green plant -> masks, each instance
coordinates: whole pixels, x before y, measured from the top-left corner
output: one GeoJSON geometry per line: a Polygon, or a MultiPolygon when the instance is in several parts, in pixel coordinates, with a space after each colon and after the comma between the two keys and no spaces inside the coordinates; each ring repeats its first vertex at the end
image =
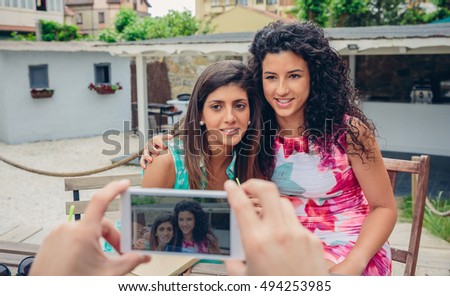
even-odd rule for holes
{"type": "MultiPolygon", "coordinates": [[[[425,208],[423,227],[427,229],[432,234],[449,242],[450,242],[450,217],[445,217],[439,216],[433,213],[427,208],[425,208]]],[[[399,221],[412,221],[413,210],[412,207],[412,199],[410,194],[403,198],[403,199],[399,206],[400,214],[399,221]]],[[[429,199],[433,206],[438,210],[444,212],[450,210],[450,202],[448,199],[442,198],[442,190],[435,199],[429,199]]]]}
{"type": "Polygon", "coordinates": [[[42,41],[66,41],[75,40],[81,37],[78,31],[78,27],[71,25],[65,25],[52,21],[40,20],[41,29],[42,35],[42,41]]]}
{"type": "Polygon", "coordinates": [[[98,84],[90,83],[88,87],[89,90],[94,90],[98,92],[99,93],[103,92],[104,93],[113,93],[118,90],[122,90],[122,86],[121,86],[118,81],[116,84],[98,84]]]}
{"type": "Polygon", "coordinates": [[[16,41],[36,41],[36,37],[34,33],[29,33],[25,35],[20,34],[17,32],[12,32],[11,35],[11,40],[16,41]]]}

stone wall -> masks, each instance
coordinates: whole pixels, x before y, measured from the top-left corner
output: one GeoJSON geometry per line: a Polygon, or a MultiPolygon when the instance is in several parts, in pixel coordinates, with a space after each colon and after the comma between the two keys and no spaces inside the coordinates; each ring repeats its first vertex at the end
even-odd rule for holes
{"type": "Polygon", "coordinates": [[[171,90],[171,94],[172,98],[176,98],[177,95],[184,93],[191,93],[198,77],[208,65],[221,60],[242,60],[242,56],[217,56],[210,55],[206,56],[173,56],[164,58],[168,68],[168,72],[171,90]]]}

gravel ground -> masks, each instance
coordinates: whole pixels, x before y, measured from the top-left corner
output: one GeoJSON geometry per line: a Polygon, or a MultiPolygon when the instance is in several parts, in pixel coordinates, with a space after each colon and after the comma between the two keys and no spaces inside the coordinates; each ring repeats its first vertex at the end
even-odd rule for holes
{"type": "MultiPolygon", "coordinates": [[[[64,177],[50,177],[31,173],[14,167],[0,161],[0,235],[3,229],[10,229],[17,225],[41,226],[47,232],[61,222],[66,221],[65,202],[72,200],[72,191],[64,192],[64,177]]],[[[110,137],[109,140],[115,140],[122,148],[114,155],[104,155],[103,150],[113,150],[113,145],[105,142],[101,136],[87,138],[71,139],[55,141],[46,141],[14,145],[8,145],[0,142],[0,156],[31,168],[55,172],[77,172],[95,169],[110,165],[113,158],[136,152],[139,147],[139,138],[133,135],[127,137],[122,134],[120,136],[110,137]],[[129,145],[128,153],[124,148],[129,145]]],[[[95,175],[104,175],[133,173],[140,172],[140,168],[133,165],[126,165],[95,175]]],[[[81,199],[88,199],[94,191],[80,192],[81,199]]]]}

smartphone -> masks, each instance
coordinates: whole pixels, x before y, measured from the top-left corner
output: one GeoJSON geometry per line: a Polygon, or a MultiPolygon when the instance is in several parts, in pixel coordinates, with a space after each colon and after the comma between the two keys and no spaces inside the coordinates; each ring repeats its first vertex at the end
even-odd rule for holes
{"type": "Polygon", "coordinates": [[[237,223],[227,201],[226,191],[165,189],[155,188],[130,188],[121,195],[120,203],[121,207],[121,252],[157,253],[168,255],[193,256],[200,259],[214,259],[218,260],[233,259],[244,260],[244,255],[237,223]]]}

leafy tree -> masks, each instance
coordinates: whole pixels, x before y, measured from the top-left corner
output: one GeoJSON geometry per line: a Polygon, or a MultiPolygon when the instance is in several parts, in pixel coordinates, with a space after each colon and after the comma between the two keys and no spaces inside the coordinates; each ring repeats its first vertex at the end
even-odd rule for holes
{"type": "Polygon", "coordinates": [[[139,18],[135,11],[128,9],[121,9],[117,15],[114,24],[114,28],[110,28],[105,30],[100,33],[99,38],[102,41],[109,42],[142,40],[158,38],[165,38],[181,36],[187,36],[199,33],[205,34],[211,31],[210,27],[207,26],[202,28],[202,23],[194,18],[188,10],[181,12],[170,10],[166,16],[155,18],[147,17],[143,18],[139,18]]]}
{"type": "Polygon", "coordinates": [[[138,18],[138,17],[137,13],[133,10],[128,8],[121,8],[117,14],[116,13],[114,25],[116,30],[118,33],[122,33],[126,27],[135,23],[138,18]]]}
{"type": "Polygon", "coordinates": [[[362,26],[385,25],[422,24],[445,18],[450,16],[450,1],[446,0],[432,0],[438,9],[431,13],[427,13],[419,6],[423,1],[415,1],[412,6],[407,6],[404,0],[326,0],[322,1],[310,0],[297,0],[295,8],[290,12],[301,20],[310,20],[315,22],[321,26],[362,26]]]}
{"type": "Polygon", "coordinates": [[[330,22],[331,26],[343,27],[362,26],[364,23],[364,19],[369,12],[367,0],[331,0],[331,20],[330,22]]]}
{"type": "MultiPolygon", "coordinates": [[[[81,36],[78,31],[78,27],[73,25],[65,25],[52,21],[40,20],[41,34],[42,41],[66,41],[77,40],[81,38],[81,36]]],[[[11,34],[12,40],[31,40],[35,41],[36,37],[34,33],[25,35],[18,34],[16,31],[11,34]]]]}
{"type": "Polygon", "coordinates": [[[105,42],[109,43],[113,43],[118,41],[120,40],[120,36],[119,35],[115,30],[108,28],[106,29],[101,31],[99,35],[99,40],[105,42]]]}
{"type": "Polygon", "coordinates": [[[298,19],[303,20],[308,20],[316,22],[319,26],[325,26],[328,24],[329,14],[329,7],[331,0],[296,0],[295,7],[290,12],[295,15],[298,19]]]}

